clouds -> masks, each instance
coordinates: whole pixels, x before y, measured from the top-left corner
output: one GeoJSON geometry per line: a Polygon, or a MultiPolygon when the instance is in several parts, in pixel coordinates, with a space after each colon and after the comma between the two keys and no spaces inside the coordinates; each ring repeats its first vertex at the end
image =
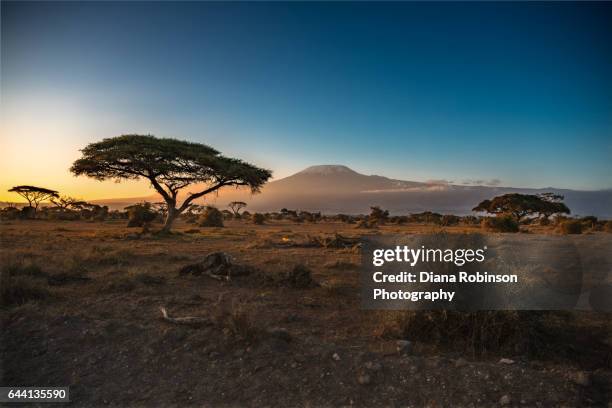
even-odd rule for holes
{"type": "Polygon", "coordinates": [[[447,186],[453,184],[454,182],[453,180],[439,179],[431,179],[426,181],[426,184],[432,185],[436,185],[447,186]]]}
{"type": "Polygon", "coordinates": [[[486,186],[493,187],[500,186],[501,184],[501,180],[496,178],[491,178],[493,179],[468,179],[464,180],[459,184],[467,185],[486,186]]]}

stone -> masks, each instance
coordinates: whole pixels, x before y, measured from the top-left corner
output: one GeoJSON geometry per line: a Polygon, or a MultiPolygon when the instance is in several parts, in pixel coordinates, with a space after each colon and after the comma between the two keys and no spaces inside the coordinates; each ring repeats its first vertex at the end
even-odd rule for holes
{"type": "Polygon", "coordinates": [[[370,375],[366,374],[360,374],[357,379],[358,383],[362,385],[367,385],[371,383],[371,379],[370,375]]]}
{"type": "Polygon", "coordinates": [[[382,369],[382,365],[380,363],[376,362],[369,361],[365,363],[365,368],[372,371],[378,371],[382,369]]]}
{"type": "Polygon", "coordinates": [[[506,394],[501,397],[499,401],[500,405],[505,406],[509,405],[511,402],[511,398],[510,396],[506,394]]]}
{"type": "Polygon", "coordinates": [[[412,344],[410,341],[406,340],[398,340],[396,343],[397,347],[397,350],[399,354],[410,354],[412,350],[412,344]]]}
{"type": "Polygon", "coordinates": [[[585,387],[590,385],[591,383],[591,379],[589,374],[583,371],[581,371],[574,373],[571,377],[572,381],[576,384],[585,387]]]}
{"type": "Polygon", "coordinates": [[[468,363],[468,361],[467,360],[463,358],[458,358],[460,359],[455,360],[454,365],[458,368],[466,366],[468,363]]]}
{"type": "Polygon", "coordinates": [[[277,327],[270,329],[268,332],[271,336],[288,342],[291,341],[292,337],[288,330],[284,328],[277,327]]]}
{"type": "Polygon", "coordinates": [[[501,358],[499,361],[499,364],[504,364],[509,365],[514,364],[514,360],[509,359],[505,358],[501,358]]]}

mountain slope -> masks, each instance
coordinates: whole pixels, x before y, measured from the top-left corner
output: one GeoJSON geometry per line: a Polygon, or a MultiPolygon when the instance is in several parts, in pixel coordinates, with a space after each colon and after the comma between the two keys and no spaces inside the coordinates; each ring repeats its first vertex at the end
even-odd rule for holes
{"type": "MultiPolygon", "coordinates": [[[[327,213],[368,213],[370,206],[376,205],[389,210],[393,214],[404,214],[425,211],[431,211],[461,215],[470,214],[472,208],[481,201],[498,195],[515,192],[529,194],[548,192],[564,195],[566,203],[574,214],[612,218],[612,190],[588,191],[581,191],[553,188],[537,189],[504,187],[468,186],[398,180],[376,175],[363,175],[343,165],[321,165],[311,167],[285,178],[271,182],[264,186],[260,194],[253,195],[242,189],[238,190],[229,188],[222,190],[220,194],[207,197],[203,204],[212,204],[224,209],[230,201],[238,200],[247,202],[249,211],[269,212],[286,208],[327,213]]],[[[161,201],[157,195],[145,198],[150,201],[161,201]]],[[[112,206],[111,200],[103,200],[112,206]]],[[[126,204],[125,198],[120,204],[126,204]]],[[[196,187],[188,190],[195,191],[196,187]]]]}

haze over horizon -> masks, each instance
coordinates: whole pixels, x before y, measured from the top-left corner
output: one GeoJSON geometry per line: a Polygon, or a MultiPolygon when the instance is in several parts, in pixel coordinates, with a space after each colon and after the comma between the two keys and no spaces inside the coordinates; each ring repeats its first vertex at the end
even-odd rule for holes
{"type": "Polygon", "coordinates": [[[273,170],[277,180],[316,164],[338,163],[364,174],[375,174],[401,180],[500,185],[525,188],[553,187],[586,190],[612,189],[612,42],[612,3],[450,3],[443,6],[433,3],[153,3],[1,2],[1,76],[0,135],[2,146],[0,197],[2,201],[20,201],[6,190],[17,184],[39,185],[88,200],[146,196],[153,192],[145,182],[104,183],[71,176],[68,169],[85,144],[126,133],[143,133],[207,143],[229,157],[237,157],[273,170]]]}

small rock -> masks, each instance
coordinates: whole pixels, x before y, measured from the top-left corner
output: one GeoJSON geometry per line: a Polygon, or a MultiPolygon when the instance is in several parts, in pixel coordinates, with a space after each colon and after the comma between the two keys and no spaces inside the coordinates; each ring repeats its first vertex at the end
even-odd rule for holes
{"type": "Polygon", "coordinates": [[[407,354],[411,353],[412,349],[412,344],[410,341],[406,340],[399,340],[396,342],[397,346],[397,350],[399,354],[407,354]]]}
{"type": "Polygon", "coordinates": [[[499,404],[503,406],[509,405],[511,402],[511,398],[510,396],[506,394],[501,397],[499,401],[499,404]]]}
{"type": "Polygon", "coordinates": [[[514,364],[514,360],[505,358],[501,358],[499,361],[499,364],[505,364],[509,365],[514,364]]]}
{"type": "Polygon", "coordinates": [[[362,385],[366,385],[371,383],[371,377],[367,374],[360,374],[357,379],[358,383],[362,385]]]}
{"type": "Polygon", "coordinates": [[[271,336],[288,342],[292,339],[291,335],[287,329],[283,328],[276,327],[271,329],[268,332],[271,336]]]}
{"type": "Polygon", "coordinates": [[[576,384],[582,386],[589,386],[591,383],[591,379],[589,374],[583,371],[581,371],[574,373],[571,377],[572,381],[576,384]]]}
{"type": "Polygon", "coordinates": [[[376,371],[378,371],[382,369],[382,365],[380,363],[376,362],[369,361],[365,363],[365,367],[369,370],[376,371]]]}
{"type": "Polygon", "coordinates": [[[335,361],[339,361],[340,360],[340,356],[336,353],[335,352],[332,356],[332,357],[335,361]]]}
{"type": "Polygon", "coordinates": [[[458,358],[460,359],[455,360],[454,364],[456,365],[454,366],[458,368],[466,366],[468,364],[467,360],[463,358],[458,358]]]}

